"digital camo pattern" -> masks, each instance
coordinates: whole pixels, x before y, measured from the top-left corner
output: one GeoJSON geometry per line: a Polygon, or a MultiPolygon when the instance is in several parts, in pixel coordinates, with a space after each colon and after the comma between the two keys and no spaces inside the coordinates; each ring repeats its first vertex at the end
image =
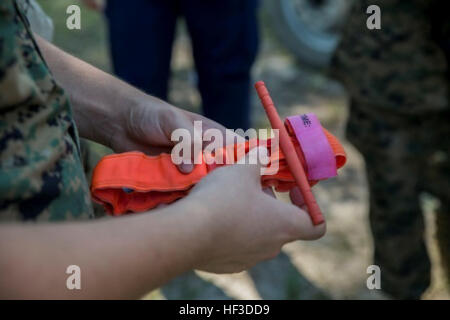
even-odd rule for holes
{"type": "Polygon", "coordinates": [[[450,158],[450,126],[448,56],[450,52],[448,11],[443,3],[430,0],[392,0],[374,1],[358,0],[355,4],[340,45],[333,60],[333,73],[345,83],[350,96],[350,112],[347,129],[347,137],[365,157],[370,191],[370,221],[375,244],[374,263],[380,266],[382,271],[382,289],[397,298],[419,298],[430,283],[430,264],[424,241],[424,224],[419,195],[424,190],[439,198],[441,205],[438,211],[438,235],[445,270],[449,271],[450,237],[450,158]],[[366,25],[367,17],[366,8],[374,4],[381,8],[381,30],[369,30],[366,25]]]}
{"type": "Polygon", "coordinates": [[[90,217],[92,213],[92,206],[89,194],[89,190],[80,160],[77,131],[73,121],[69,101],[62,88],[58,86],[49,71],[32,37],[26,20],[13,0],[1,0],[0,5],[0,221],[47,220],[54,221],[90,217]]]}
{"type": "Polygon", "coordinates": [[[52,41],[54,32],[54,27],[52,19],[47,15],[36,1],[37,0],[16,0],[22,13],[26,16],[28,21],[29,21],[31,30],[45,39],[50,42],[52,41]]]}

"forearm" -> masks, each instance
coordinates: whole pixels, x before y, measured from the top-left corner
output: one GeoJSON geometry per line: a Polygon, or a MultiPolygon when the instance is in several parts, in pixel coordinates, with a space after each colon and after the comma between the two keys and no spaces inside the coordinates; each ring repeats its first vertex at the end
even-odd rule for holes
{"type": "Polygon", "coordinates": [[[149,214],[142,214],[121,218],[100,220],[95,222],[36,225],[0,225],[0,298],[16,298],[20,299],[35,298],[45,299],[49,298],[74,299],[84,298],[93,299],[125,298],[130,299],[138,298],[176,276],[194,267],[194,262],[199,260],[199,249],[207,240],[205,234],[201,232],[199,220],[194,219],[198,213],[197,209],[183,202],[182,209],[176,204],[149,214]],[[81,290],[67,290],[66,280],[69,276],[65,272],[68,265],[78,265],[81,270],[81,290]],[[181,221],[180,212],[190,215],[191,219],[181,221]]]}
{"type": "MultiPolygon", "coordinates": [[[[132,107],[144,102],[150,110],[170,106],[161,100],[151,97],[141,91],[77,58],[63,51],[36,35],[37,42],[53,74],[62,87],[68,92],[73,107],[75,120],[81,136],[109,146],[113,135],[121,135],[129,123],[124,123],[130,118],[128,113],[132,112],[132,107]]],[[[155,123],[159,122],[155,118],[155,123]]]]}

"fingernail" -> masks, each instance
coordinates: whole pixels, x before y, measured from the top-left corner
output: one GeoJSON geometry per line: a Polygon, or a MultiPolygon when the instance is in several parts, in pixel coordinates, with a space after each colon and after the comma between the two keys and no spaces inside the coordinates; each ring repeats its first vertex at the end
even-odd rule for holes
{"type": "Polygon", "coordinates": [[[179,167],[180,171],[184,173],[188,173],[192,172],[194,167],[193,164],[181,164],[179,167]]]}

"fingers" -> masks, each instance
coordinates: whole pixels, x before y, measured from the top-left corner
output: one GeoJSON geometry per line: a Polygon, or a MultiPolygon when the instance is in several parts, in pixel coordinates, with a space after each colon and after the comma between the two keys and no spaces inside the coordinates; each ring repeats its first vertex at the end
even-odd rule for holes
{"type": "Polygon", "coordinates": [[[263,192],[272,197],[276,199],[276,196],[272,188],[268,187],[270,188],[263,188],[263,192]]]}
{"type": "Polygon", "coordinates": [[[228,144],[245,142],[245,139],[231,130],[227,130],[225,127],[214,121],[203,116],[183,110],[184,115],[177,124],[178,127],[187,129],[191,135],[192,143],[191,153],[183,156],[183,164],[179,165],[178,168],[182,173],[189,174],[194,168],[196,159],[200,159],[203,153],[204,148],[213,141],[204,141],[205,133],[210,129],[218,130],[219,134],[221,134],[223,143],[222,142],[221,148],[228,144]]]}
{"type": "Polygon", "coordinates": [[[197,151],[193,144],[191,147],[190,153],[188,154],[184,154],[183,152],[182,159],[182,163],[177,166],[180,172],[186,174],[187,174],[191,173],[194,169],[195,163],[195,159],[198,159],[201,155],[202,157],[202,149],[201,147],[199,151],[197,151]]]}
{"type": "Polygon", "coordinates": [[[188,174],[192,172],[194,168],[196,159],[201,159],[203,152],[202,137],[201,133],[202,129],[199,123],[195,124],[191,123],[189,119],[187,119],[179,124],[180,128],[184,128],[188,131],[190,136],[191,142],[190,148],[187,150],[183,149],[182,156],[181,154],[182,159],[182,163],[177,166],[181,173],[188,174]]]}
{"type": "Polygon", "coordinates": [[[267,148],[259,146],[254,148],[248,152],[245,156],[238,160],[237,163],[239,165],[244,166],[247,168],[252,168],[254,171],[256,167],[258,170],[262,168],[261,161],[268,157],[268,152],[267,148]]]}
{"type": "Polygon", "coordinates": [[[274,199],[270,197],[265,197],[266,201],[260,204],[268,210],[272,210],[278,214],[285,224],[286,231],[288,234],[287,242],[298,240],[315,240],[323,236],[326,231],[326,227],[325,223],[317,226],[314,226],[308,213],[294,205],[274,199]]]}
{"type": "Polygon", "coordinates": [[[219,124],[202,116],[188,112],[184,112],[188,115],[177,125],[181,128],[185,128],[190,134],[191,140],[191,147],[190,152],[182,155],[183,159],[183,163],[178,166],[181,173],[188,174],[193,171],[197,159],[198,161],[202,160],[203,152],[204,148],[211,142],[204,141],[204,135],[207,129],[214,129],[219,130],[221,135],[225,136],[226,129],[219,124]]]}
{"type": "Polygon", "coordinates": [[[239,169],[240,179],[249,179],[255,182],[260,186],[261,182],[261,174],[262,169],[261,160],[268,157],[268,152],[267,148],[261,147],[256,147],[249,151],[245,156],[238,160],[235,166],[239,169]]]}
{"type": "Polygon", "coordinates": [[[303,196],[299,188],[298,187],[294,187],[289,193],[290,199],[294,205],[306,211],[307,211],[307,207],[304,200],[303,196]]]}
{"type": "Polygon", "coordinates": [[[188,174],[192,172],[194,168],[194,165],[192,164],[183,163],[179,165],[178,164],[178,168],[181,173],[188,174]]]}
{"type": "Polygon", "coordinates": [[[206,130],[211,129],[217,129],[223,133],[224,134],[225,134],[227,129],[222,125],[214,121],[203,116],[200,116],[196,114],[193,115],[196,117],[200,117],[200,118],[196,120],[201,120],[203,124],[203,128],[205,132],[206,130]]]}

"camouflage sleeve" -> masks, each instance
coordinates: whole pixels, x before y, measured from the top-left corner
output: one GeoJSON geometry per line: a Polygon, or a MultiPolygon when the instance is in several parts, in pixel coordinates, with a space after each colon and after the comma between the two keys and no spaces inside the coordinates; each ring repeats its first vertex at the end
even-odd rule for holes
{"type": "Polygon", "coordinates": [[[26,16],[30,24],[31,30],[39,35],[48,41],[51,42],[53,38],[54,28],[53,22],[51,18],[45,13],[39,4],[36,0],[16,0],[22,11],[26,16]]]}
{"type": "Polygon", "coordinates": [[[78,138],[68,99],[61,87],[56,84],[39,52],[30,32],[14,1],[10,0],[1,0],[0,5],[0,220],[33,220],[44,219],[57,220],[75,218],[92,215],[92,206],[90,200],[88,186],[82,170],[79,154],[78,138]]]}
{"type": "MultiPolygon", "coordinates": [[[[11,1],[2,1],[0,4],[0,93],[0,108],[2,112],[13,109],[16,106],[24,103],[31,95],[38,93],[38,87],[26,69],[25,62],[19,54],[26,55],[29,49],[22,52],[19,47],[19,42],[17,38],[20,34],[20,26],[17,22],[18,17],[15,14],[14,8],[11,1]]],[[[41,73],[45,73],[44,66],[36,66],[39,70],[34,70],[41,73]]]]}

